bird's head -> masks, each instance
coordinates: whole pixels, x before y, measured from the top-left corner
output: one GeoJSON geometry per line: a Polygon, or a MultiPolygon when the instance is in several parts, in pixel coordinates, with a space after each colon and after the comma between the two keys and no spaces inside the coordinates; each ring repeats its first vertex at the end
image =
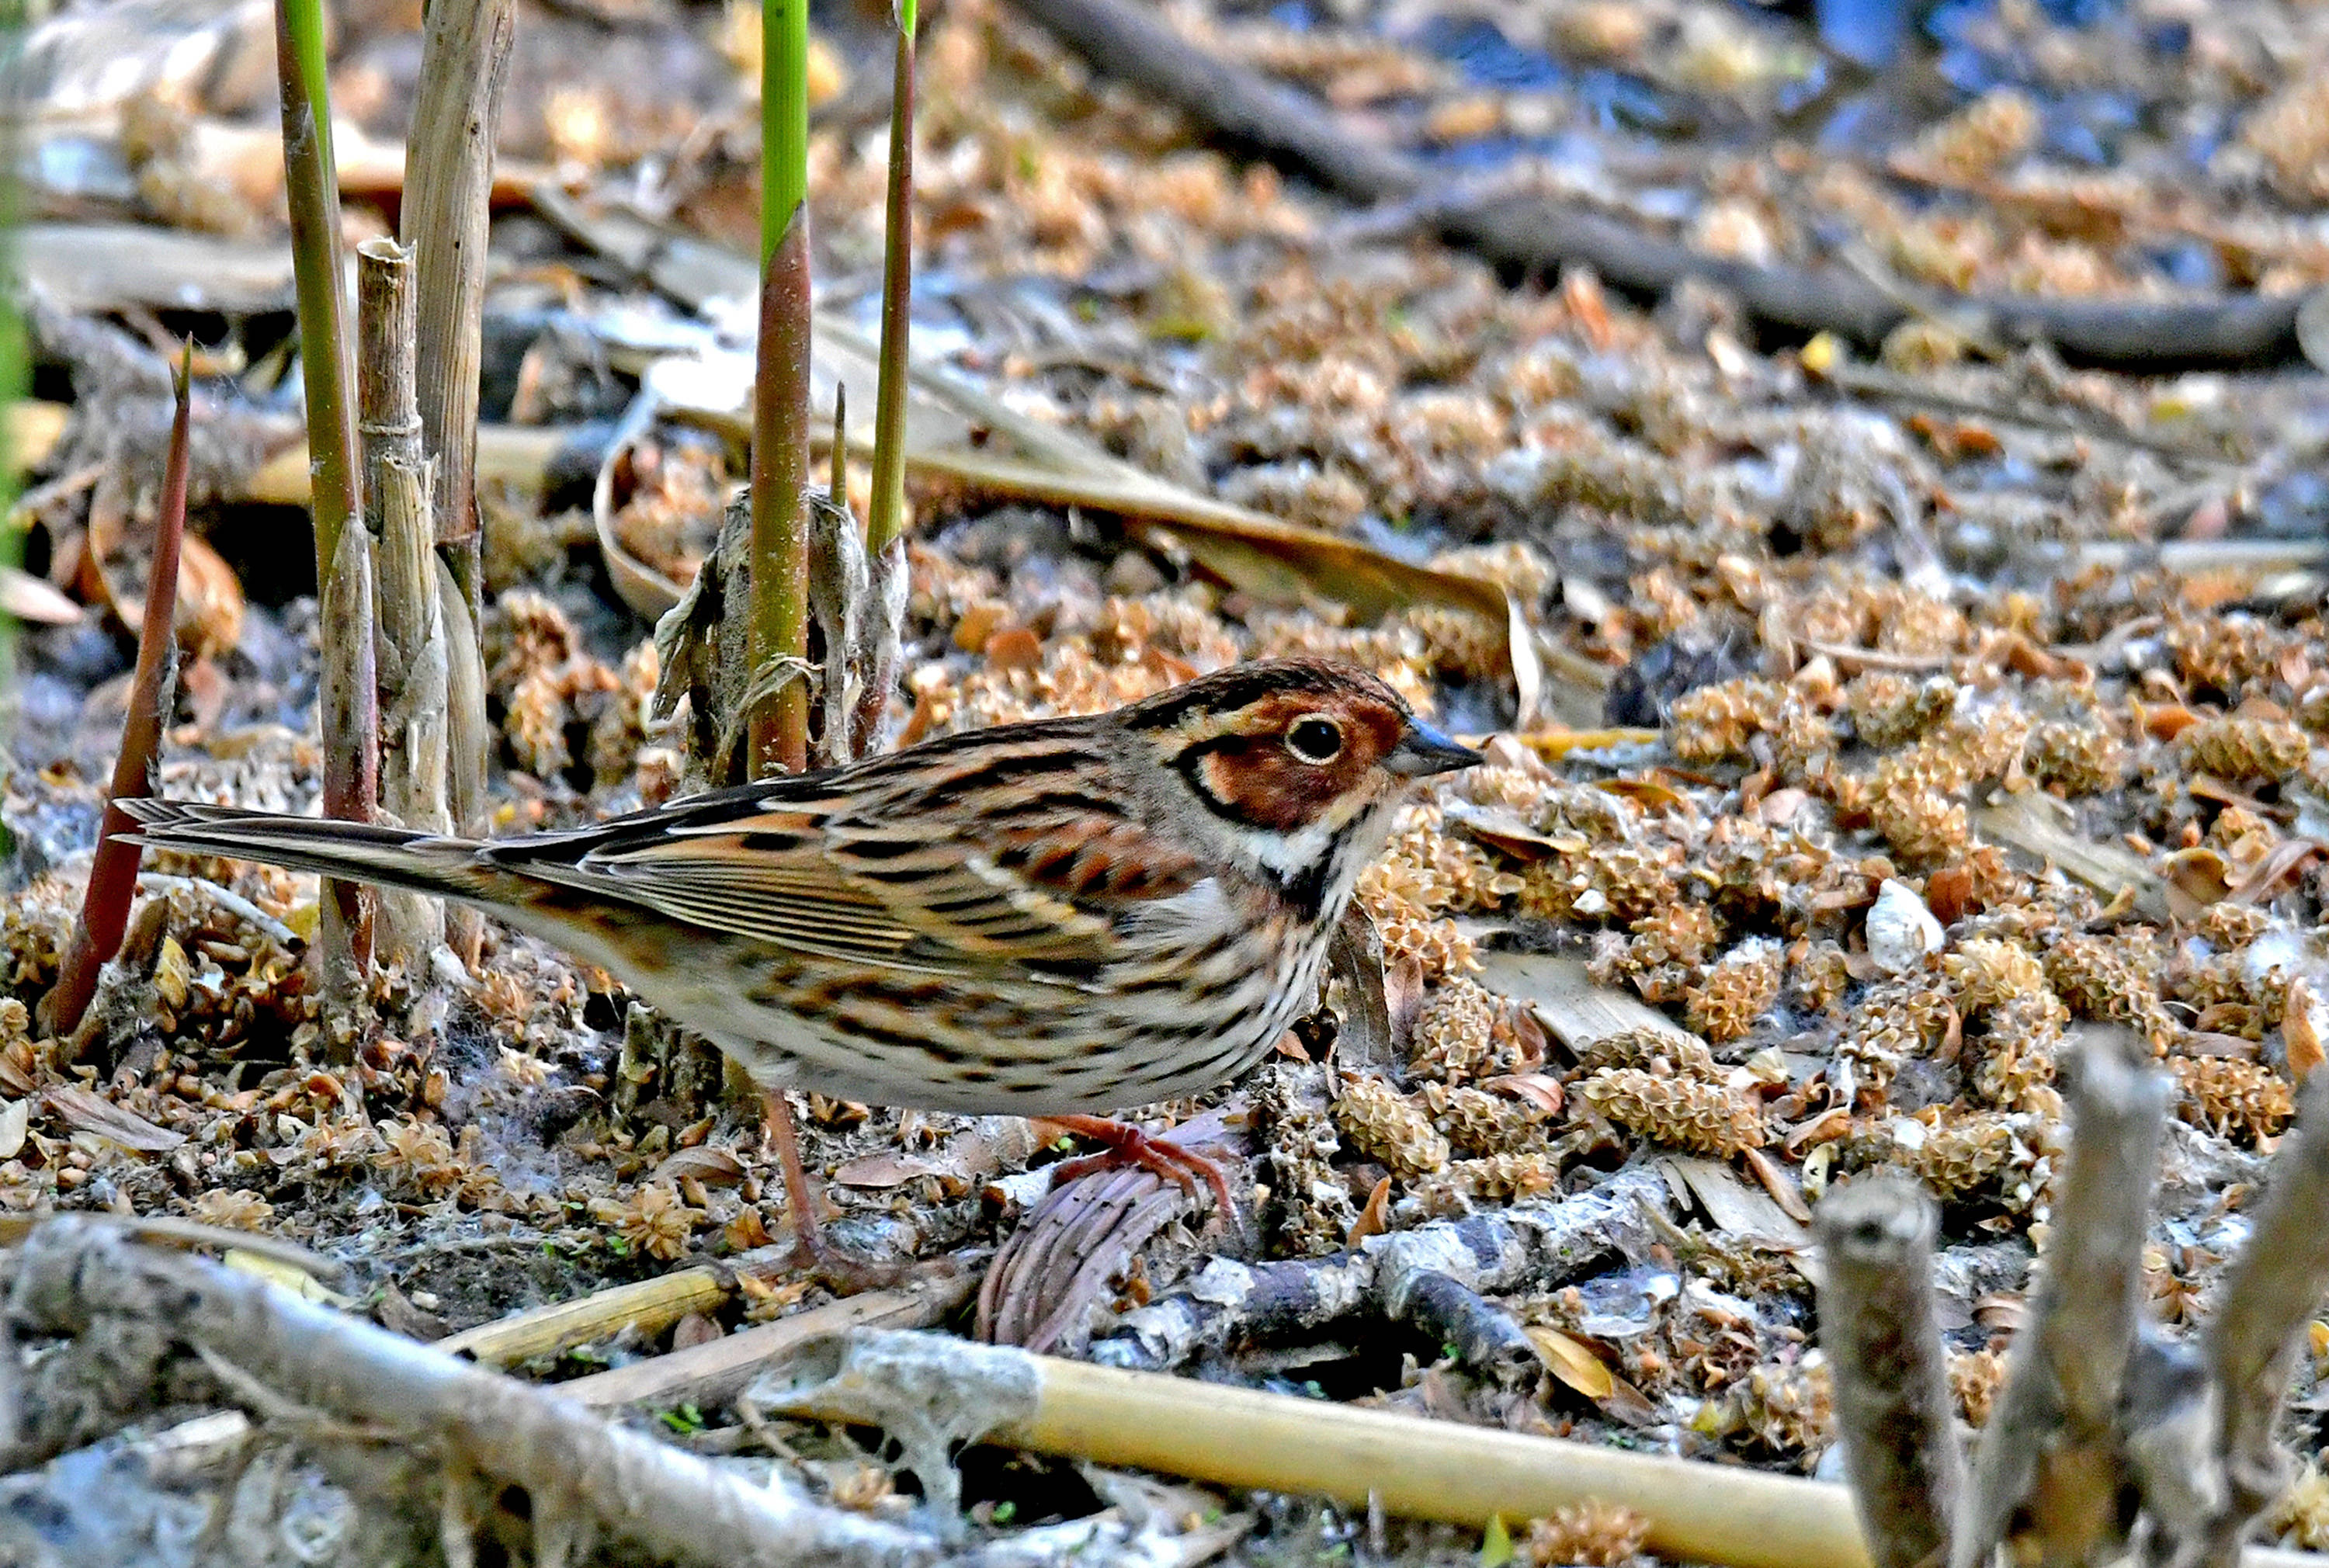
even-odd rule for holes
{"type": "Polygon", "coordinates": [[[1355,667],[1319,660],[1294,659],[1244,663],[1200,679],[1121,711],[1124,728],[1180,782],[1209,828],[1235,856],[1279,879],[1354,870],[1380,849],[1405,785],[1416,778],[1476,765],[1483,756],[1422,720],[1387,683],[1355,667]]]}

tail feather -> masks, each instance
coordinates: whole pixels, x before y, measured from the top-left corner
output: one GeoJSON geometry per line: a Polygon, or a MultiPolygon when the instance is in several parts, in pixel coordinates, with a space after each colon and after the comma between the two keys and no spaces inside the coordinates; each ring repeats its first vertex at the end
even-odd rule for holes
{"type": "Polygon", "coordinates": [[[123,839],[150,847],[258,861],[288,869],[473,901],[494,902],[506,875],[479,862],[477,841],[386,826],[269,813],[233,807],[150,798],[122,799],[116,803],[140,826],[123,839]]]}

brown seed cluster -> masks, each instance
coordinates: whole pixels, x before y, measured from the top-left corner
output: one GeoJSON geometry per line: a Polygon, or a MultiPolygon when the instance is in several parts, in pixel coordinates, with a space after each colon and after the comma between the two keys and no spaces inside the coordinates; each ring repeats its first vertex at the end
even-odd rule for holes
{"type": "Polygon", "coordinates": [[[1946,675],[1919,680],[1891,671],[1870,671],[1854,678],[1843,687],[1843,693],[1860,741],[1879,750],[1890,750],[1919,739],[1955,711],[1961,688],[1946,675]]]}
{"type": "Polygon", "coordinates": [[[2039,724],[2031,733],[2029,771],[2042,783],[2058,785],[2065,795],[2073,798],[2115,790],[2125,779],[2127,763],[2125,747],[2098,715],[2088,718],[2052,720],[2039,724]]]}
{"type": "Polygon", "coordinates": [[[1333,1106],[1334,1124],[1356,1149],[1378,1160],[1397,1177],[1409,1181],[1442,1170],[1451,1157],[1450,1142],[1433,1124],[1430,1113],[1422,1104],[1402,1096],[1386,1081],[1372,1076],[1345,1079],[1333,1106]]]}
{"type": "Polygon", "coordinates": [[[2248,1143],[2277,1136],[2295,1114],[2295,1094],[2288,1081],[2261,1063],[2230,1056],[2171,1056],[2166,1064],[2183,1090],[2178,1114],[2221,1137],[2233,1138],[2248,1143]]]}
{"type": "Polygon", "coordinates": [[[1784,971],[1779,946],[1765,939],[1743,943],[1706,971],[1703,980],[1685,992],[1686,1014],[1690,1028],[1718,1046],[1744,1038],[1777,1000],[1784,971]]]}
{"type": "Polygon", "coordinates": [[[1511,1069],[1518,1060],[1518,1037],[1505,1025],[1499,1000],[1466,975],[1453,975],[1429,997],[1416,1019],[1410,1049],[1410,1070],[1420,1077],[1460,1084],[1511,1069]]]}
{"type": "Polygon", "coordinates": [[[2113,936],[2074,934],[2065,935],[2046,955],[2046,973],[2052,989],[2078,1017],[2129,1024],[2144,1032],[2155,1055],[2164,1055],[2182,1028],[2163,1004],[2160,992],[2161,963],[2156,948],[2147,935],[2129,933],[2113,936]]]}
{"type": "Polygon", "coordinates": [[[1518,1545],[1518,1555],[1534,1568],[1624,1568],[1641,1554],[1649,1526],[1649,1519],[1629,1508],[1596,1500],[1561,1507],[1550,1516],[1532,1521],[1518,1545]]]}
{"type": "Polygon", "coordinates": [[[1255,1083],[1254,1094],[1265,1141],[1264,1166],[1272,1195],[1269,1211],[1277,1244],[1283,1253],[1296,1257],[1322,1256],[1342,1248],[1360,1216],[1348,1188],[1331,1165],[1342,1144],[1322,1099],[1305,1093],[1296,1068],[1277,1065],[1264,1068],[1255,1083]]]}
{"type": "Polygon", "coordinates": [[[1702,1076],[1667,1076],[1636,1067],[1599,1070],[1585,1080],[1579,1092],[1587,1102],[1610,1121],[1652,1141],[1692,1152],[1723,1158],[1762,1146],[1768,1137],[1759,1103],[1749,1094],[1722,1081],[1702,1076]]]}
{"type": "Polygon", "coordinates": [[[2277,784],[2303,769],[2310,756],[2310,742],[2304,730],[2287,719],[2237,715],[2200,720],[2185,730],[2182,737],[2193,768],[2233,783],[2277,784]]]}
{"type": "Polygon", "coordinates": [[[1523,1102],[1476,1088],[1429,1082],[1421,1085],[1418,1095],[1437,1128],[1456,1150],[1475,1157],[1529,1151],[1542,1142],[1544,1114],[1523,1102]]]}

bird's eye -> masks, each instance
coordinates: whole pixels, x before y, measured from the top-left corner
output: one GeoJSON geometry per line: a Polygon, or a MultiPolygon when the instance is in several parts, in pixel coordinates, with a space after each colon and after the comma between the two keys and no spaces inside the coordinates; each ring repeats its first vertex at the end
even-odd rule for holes
{"type": "Polygon", "coordinates": [[[1343,732],[1338,723],[1322,717],[1311,716],[1298,719],[1287,732],[1287,745],[1297,758],[1310,764],[1320,765],[1332,761],[1343,748],[1343,732]]]}

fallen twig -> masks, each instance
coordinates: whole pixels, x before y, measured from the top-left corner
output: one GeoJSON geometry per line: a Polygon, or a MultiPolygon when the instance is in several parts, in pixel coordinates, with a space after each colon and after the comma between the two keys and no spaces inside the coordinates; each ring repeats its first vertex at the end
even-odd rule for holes
{"type": "Polygon", "coordinates": [[[1645,1210],[1670,1213],[1673,1199],[1663,1178],[1649,1166],[1623,1169],[1592,1191],[1551,1203],[1520,1204],[1495,1212],[1367,1238],[1355,1249],[1324,1258],[1249,1265],[1218,1258],[1173,1293],[1126,1315],[1115,1331],[1092,1344],[1091,1359],[1103,1366],[1138,1370],[1169,1370],[1240,1341],[1312,1329],[1360,1310],[1440,1329],[1454,1296],[1438,1284],[1443,1279],[1473,1294],[1544,1286],[1577,1273],[1592,1262],[1648,1240],[1645,1210]]]}
{"type": "Polygon", "coordinates": [[[760,1372],[811,1339],[853,1329],[914,1329],[931,1327],[964,1303],[974,1287],[975,1274],[966,1272],[919,1280],[900,1289],[863,1293],[649,1360],[561,1384],[560,1392],[593,1407],[628,1405],[654,1408],[693,1403],[708,1409],[733,1401],[760,1372]]]}
{"type": "MultiPolygon", "coordinates": [[[[1581,263],[1620,287],[1662,293],[1693,277],[1730,292],[1755,317],[1792,331],[1828,330],[1873,346],[1920,305],[1920,314],[1955,322],[1966,335],[2013,343],[2045,340],[2072,357],[2129,368],[2268,362],[2295,356],[2297,296],[2226,296],[2195,300],[2054,299],[1914,290],[1900,297],[1846,269],[1753,263],[1711,255],[1591,209],[1533,193],[1512,193],[1438,214],[1444,233],[1498,264],[1539,268],[1581,263]]],[[[1182,39],[1152,8],[1120,0],[1017,0],[1017,7],[1104,71],[1151,92],[1234,143],[1295,166],[1349,199],[1370,203],[1408,200],[1446,176],[1407,155],[1369,140],[1314,99],[1182,39]]]]}
{"type": "MultiPolygon", "coordinates": [[[[784,1566],[807,1561],[895,1568],[936,1561],[938,1544],[928,1535],[815,1504],[780,1484],[759,1483],[614,1424],[570,1398],[490,1373],[201,1261],[140,1249],[112,1228],[76,1216],[51,1220],[25,1244],[8,1299],[9,1324],[19,1332],[75,1336],[75,1346],[36,1363],[38,1373],[81,1350],[84,1374],[110,1371],[114,1411],[124,1417],[167,1393],[165,1369],[209,1356],[281,1400],[438,1448],[446,1459],[448,1487],[516,1486],[527,1492],[537,1561],[566,1561],[574,1548],[602,1531],[655,1558],[711,1564],[784,1566]],[[125,1358],[148,1374],[136,1384],[119,1376],[125,1358]]],[[[467,1554],[467,1494],[456,1494],[447,1509],[448,1558],[467,1554]]],[[[38,1461],[20,1435],[11,1464],[38,1461]]]]}

